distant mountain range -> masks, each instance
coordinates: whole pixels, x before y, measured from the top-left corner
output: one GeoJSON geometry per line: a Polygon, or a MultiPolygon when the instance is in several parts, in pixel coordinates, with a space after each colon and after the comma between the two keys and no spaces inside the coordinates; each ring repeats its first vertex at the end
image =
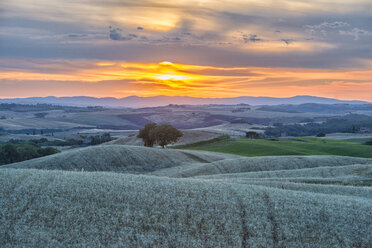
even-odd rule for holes
{"type": "Polygon", "coordinates": [[[44,97],[15,98],[11,99],[0,99],[0,103],[36,104],[48,104],[70,106],[98,106],[119,108],[120,107],[135,108],[148,107],[163,106],[171,104],[188,105],[203,105],[210,104],[233,105],[239,104],[260,105],[298,104],[310,103],[329,104],[364,104],[369,103],[364,101],[350,101],[304,95],[302,96],[297,96],[286,98],[262,97],[257,97],[245,96],[230,98],[201,98],[182,96],[164,96],[144,97],[132,96],[121,98],[113,98],[111,97],[99,98],[83,96],[65,97],[56,97],[52,96],[44,97]]]}

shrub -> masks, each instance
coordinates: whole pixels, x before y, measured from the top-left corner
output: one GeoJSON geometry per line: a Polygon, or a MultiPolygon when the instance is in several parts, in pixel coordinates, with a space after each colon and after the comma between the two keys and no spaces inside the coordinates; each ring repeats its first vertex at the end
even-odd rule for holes
{"type": "Polygon", "coordinates": [[[326,134],[322,132],[320,133],[319,133],[315,136],[318,137],[325,137],[326,135],[326,134]]]}
{"type": "Polygon", "coordinates": [[[372,145],[372,140],[368,140],[370,141],[367,141],[363,144],[368,145],[372,145]]]}

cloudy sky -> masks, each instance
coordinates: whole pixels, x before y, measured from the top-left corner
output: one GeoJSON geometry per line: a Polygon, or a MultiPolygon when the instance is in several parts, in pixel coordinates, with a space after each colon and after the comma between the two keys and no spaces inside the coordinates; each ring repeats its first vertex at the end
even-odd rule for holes
{"type": "Polygon", "coordinates": [[[371,0],[223,0],[180,0],[176,1],[156,0],[14,0],[0,2],[0,98],[38,96],[74,96],[78,95],[123,97],[131,95],[145,96],[162,95],[184,95],[202,97],[263,96],[286,97],[296,95],[313,95],[343,99],[358,99],[372,101],[372,4],[371,0]]]}

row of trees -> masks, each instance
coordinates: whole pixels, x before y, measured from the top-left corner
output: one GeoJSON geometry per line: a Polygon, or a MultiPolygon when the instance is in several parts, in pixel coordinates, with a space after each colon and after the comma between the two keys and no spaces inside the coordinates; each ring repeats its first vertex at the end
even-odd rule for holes
{"type": "Polygon", "coordinates": [[[15,145],[16,144],[11,144],[7,143],[9,144],[0,144],[0,165],[11,163],[18,162],[35,158],[49,155],[54,154],[60,152],[56,149],[51,147],[42,148],[39,146],[33,143],[27,143],[15,145]]]}
{"type": "Polygon", "coordinates": [[[157,144],[164,148],[167,145],[176,142],[183,136],[182,132],[171,125],[168,124],[158,125],[155,123],[150,123],[146,125],[145,125],[144,129],[140,130],[138,135],[137,136],[137,137],[142,139],[144,143],[144,145],[148,147],[152,147],[156,144],[157,144]]]}
{"type": "Polygon", "coordinates": [[[310,136],[338,132],[359,133],[365,130],[369,131],[372,130],[372,119],[366,119],[338,118],[334,119],[329,119],[322,123],[309,123],[302,125],[298,124],[286,125],[281,125],[277,124],[272,127],[266,129],[265,134],[267,136],[273,137],[288,136],[310,136]]]}

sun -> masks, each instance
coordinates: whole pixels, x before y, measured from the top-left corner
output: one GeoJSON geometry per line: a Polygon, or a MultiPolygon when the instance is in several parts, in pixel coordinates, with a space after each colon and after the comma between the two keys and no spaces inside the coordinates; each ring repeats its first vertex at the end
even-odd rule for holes
{"type": "Polygon", "coordinates": [[[171,62],[167,61],[163,61],[163,62],[158,63],[161,65],[175,65],[171,62]]]}
{"type": "Polygon", "coordinates": [[[181,75],[161,74],[163,75],[159,75],[155,77],[157,79],[167,81],[183,81],[191,78],[189,78],[189,77],[181,75]]]}

